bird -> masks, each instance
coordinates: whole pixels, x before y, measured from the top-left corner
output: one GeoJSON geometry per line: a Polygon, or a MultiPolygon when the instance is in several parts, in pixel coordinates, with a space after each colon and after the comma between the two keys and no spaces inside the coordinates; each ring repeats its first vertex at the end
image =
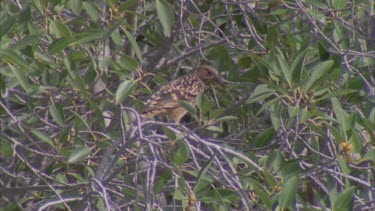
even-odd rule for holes
{"type": "Polygon", "coordinates": [[[204,91],[206,87],[212,84],[224,82],[225,80],[221,78],[218,72],[214,67],[207,65],[203,65],[194,70],[190,72],[186,75],[171,82],[163,86],[150,97],[148,99],[145,104],[145,108],[141,114],[142,120],[146,119],[151,118],[155,116],[167,116],[168,120],[173,120],[176,124],[180,123],[181,118],[186,115],[188,111],[183,107],[181,106],[180,101],[185,101],[193,104],[194,106],[198,93],[204,91]]]}

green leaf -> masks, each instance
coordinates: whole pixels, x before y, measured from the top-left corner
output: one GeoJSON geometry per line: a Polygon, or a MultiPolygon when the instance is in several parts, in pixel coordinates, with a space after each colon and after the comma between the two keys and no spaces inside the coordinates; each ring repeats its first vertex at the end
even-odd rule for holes
{"type": "Polygon", "coordinates": [[[315,167],[319,166],[320,154],[315,152],[320,152],[320,146],[318,138],[312,137],[311,141],[311,145],[312,149],[313,149],[315,150],[311,152],[312,154],[312,162],[315,167]]]}
{"type": "Polygon", "coordinates": [[[326,46],[325,47],[326,43],[319,42],[318,44],[318,48],[319,58],[321,61],[324,61],[329,59],[329,52],[326,46]]]}
{"type": "Polygon", "coordinates": [[[304,2],[309,5],[311,5],[318,8],[322,9],[327,8],[327,4],[326,6],[325,1],[309,0],[305,0],[304,2]]]}
{"type": "Polygon", "coordinates": [[[188,160],[190,155],[190,151],[188,146],[185,142],[180,140],[179,142],[178,140],[178,150],[173,155],[173,162],[177,165],[182,165],[188,160]]]}
{"type": "Polygon", "coordinates": [[[312,115],[311,113],[307,108],[306,106],[305,108],[301,109],[300,112],[300,122],[304,124],[305,123],[310,119],[312,115]]]}
{"type": "MultiPolygon", "coordinates": [[[[263,112],[264,110],[269,109],[273,109],[272,107],[275,105],[279,105],[280,101],[280,99],[278,98],[274,98],[274,99],[267,101],[266,102],[258,111],[256,114],[256,116],[257,116],[263,112]]],[[[275,115],[277,114],[272,114],[275,115]]]]}
{"type": "Polygon", "coordinates": [[[177,200],[181,200],[179,201],[184,200],[186,199],[186,197],[180,190],[176,189],[174,192],[173,197],[173,199],[177,200]]]}
{"type": "Polygon", "coordinates": [[[285,162],[285,160],[281,153],[277,150],[273,150],[272,152],[268,154],[265,158],[265,162],[264,165],[267,169],[275,170],[273,171],[279,171],[283,162],[285,162]]]}
{"type": "Polygon", "coordinates": [[[119,29],[115,29],[110,35],[111,38],[116,45],[121,46],[122,44],[122,37],[120,33],[119,29]]]}
{"type": "Polygon", "coordinates": [[[135,38],[134,37],[131,33],[124,29],[125,34],[129,40],[130,43],[140,63],[142,63],[142,55],[139,47],[137,43],[135,38]]]}
{"type": "MultiPolygon", "coordinates": [[[[351,130],[352,127],[350,123],[348,118],[348,114],[343,110],[341,104],[337,98],[336,97],[332,97],[331,100],[334,112],[335,112],[336,118],[338,122],[341,126],[343,130],[345,133],[350,130],[351,130]]],[[[346,137],[345,139],[347,139],[346,137]]]]}
{"type": "Polygon", "coordinates": [[[271,142],[274,137],[275,133],[275,131],[273,127],[272,127],[265,129],[258,134],[255,139],[254,143],[253,143],[255,147],[260,148],[266,146],[271,142]]]}
{"type": "Polygon", "coordinates": [[[69,27],[68,27],[64,24],[59,21],[55,20],[51,20],[49,26],[50,31],[58,38],[60,38],[68,36],[71,34],[69,27]]]}
{"type": "Polygon", "coordinates": [[[301,112],[301,111],[298,106],[299,105],[295,106],[288,105],[287,107],[288,111],[289,117],[292,118],[300,114],[301,112]]]}
{"type": "Polygon", "coordinates": [[[26,60],[22,57],[19,55],[14,51],[10,49],[0,50],[1,55],[1,59],[6,61],[12,64],[18,65],[25,68],[29,68],[30,66],[26,60]]]}
{"type": "Polygon", "coordinates": [[[192,115],[196,118],[197,116],[197,111],[195,107],[196,106],[194,106],[190,103],[186,101],[181,101],[183,100],[179,101],[180,105],[184,108],[192,115]]]}
{"type": "Polygon", "coordinates": [[[352,186],[343,191],[339,193],[338,193],[335,191],[331,191],[329,195],[330,195],[331,207],[332,210],[353,210],[353,202],[355,190],[355,188],[356,187],[352,186]]]}
{"type": "Polygon", "coordinates": [[[263,184],[256,180],[249,177],[248,177],[244,180],[246,181],[251,185],[254,190],[256,193],[256,194],[261,200],[263,204],[267,210],[272,210],[272,206],[271,195],[265,190],[265,186],[263,184]]]}
{"type": "Polygon", "coordinates": [[[345,95],[353,93],[358,92],[358,90],[352,89],[342,89],[340,90],[335,91],[331,92],[330,92],[321,97],[321,98],[315,100],[318,101],[319,101],[331,98],[345,95]]]}
{"type": "Polygon", "coordinates": [[[225,111],[225,109],[216,109],[212,111],[210,111],[209,115],[209,119],[214,119],[218,117],[224,113],[225,111]]]}
{"type": "Polygon", "coordinates": [[[90,100],[92,99],[87,99],[89,105],[93,110],[95,112],[95,116],[94,118],[95,122],[97,122],[100,126],[100,127],[104,128],[106,124],[105,125],[105,121],[106,121],[104,116],[102,115],[107,111],[105,111],[98,106],[99,105],[95,103],[97,102],[90,100]]]}
{"type": "Polygon", "coordinates": [[[279,39],[280,35],[279,31],[279,27],[275,25],[271,25],[268,29],[267,31],[266,40],[266,47],[269,49],[273,49],[274,47],[279,45],[279,39]]]}
{"type": "Polygon", "coordinates": [[[214,189],[216,198],[217,199],[221,202],[223,206],[222,206],[220,210],[228,210],[229,207],[227,205],[228,203],[232,203],[235,204],[240,200],[238,196],[238,194],[235,190],[220,188],[216,188],[218,189],[214,189]]]}
{"type": "Polygon", "coordinates": [[[69,0],[69,5],[72,10],[75,14],[79,15],[81,8],[82,3],[81,0],[69,0]]]}
{"type": "Polygon", "coordinates": [[[147,38],[150,42],[150,43],[154,45],[158,45],[162,44],[164,36],[163,36],[155,31],[151,31],[151,30],[147,32],[145,32],[146,39],[147,38]]]}
{"type": "Polygon", "coordinates": [[[278,9],[273,11],[269,14],[274,15],[279,15],[283,16],[289,14],[290,12],[290,10],[286,9],[278,9]]]}
{"type": "Polygon", "coordinates": [[[68,184],[69,182],[69,181],[66,177],[65,172],[64,174],[58,173],[55,178],[56,178],[56,181],[63,184],[68,184]]]}
{"type": "Polygon", "coordinates": [[[299,83],[302,75],[305,62],[305,58],[307,53],[307,49],[305,49],[296,56],[291,66],[292,77],[292,81],[295,83],[299,83]]]}
{"type": "Polygon", "coordinates": [[[341,10],[345,8],[348,2],[348,0],[333,0],[329,1],[331,2],[333,8],[337,10],[341,10]]]}
{"type": "Polygon", "coordinates": [[[86,1],[82,3],[85,10],[89,16],[93,21],[97,21],[99,18],[99,14],[98,16],[97,10],[95,6],[89,2],[86,1]]]}
{"type": "Polygon", "coordinates": [[[139,65],[137,61],[130,57],[126,55],[124,55],[119,62],[122,68],[124,68],[126,70],[130,71],[134,71],[138,69],[139,65]]]}
{"type": "Polygon", "coordinates": [[[210,159],[204,166],[199,172],[197,178],[197,183],[195,187],[194,188],[193,192],[197,194],[205,190],[206,189],[201,187],[207,187],[207,184],[209,184],[212,182],[208,182],[206,178],[207,171],[208,171],[212,164],[215,157],[215,155],[213,155],[210,159]]]}
{"type": "Polygon", "coordinates": [[[328,128],[330,132],[331,134],[332,132],[332,134],[336,141],[337,140],[345,140],[346,138],[347,137],[343,138],[342,134],[338,131],[338,129],[334,127],[330,124],[326,123],[325,125],[327,129],[328,128]]]}
{"type": "Polygon", "coordinates": [[[80,147],[78,148],[74,148],[76,149],[72,150],[70,155],[67,161],[69,163],[76,163],[83,160],[87,158],[91,151],[91,149],[89,148],[84,147],[80,147]]]}
{"type": "Polygon", "coordinates": [[[195,195],[199,197],[199,196],[203,196],[207,195],[207,191],[209,190],[211,185],[212,185],[212,181],[211,183],[210,179],[207,179],[207,176],[204,178],[199,179],[199,180],[196,184],[194,188],[194,191],[192,191],[196,194],[195,195]]]}
{"type": "Polygon", "coordinates": [[[51,136],[41,131],[35,129],[31,129],[31,133],[33,134],[42,141],[48,144],[53,147],[55,147],[53,140],[49,137],[51,136]]]}
{"type": "Polygon", "coordinates": [[[9,142],[6,138],[5,138],[0,141],[0,154],[3,158],[4,159],[8,159],[5,157],[12,158],[14,156],[14,152],[13,148],[9,142]]]}
{"type": "Polygon", "coordinates": [[[168,2],[167,2],[163,0],[156,0],[155,4],[157,13],[163,28],[164,35],[167,37],[170,37],[173,23],[173,15],[169,6],[168,2]]]}
{"type": "Polygon", "coordinates": [[[196,104],[199,109],[201,109],[203,106],[203,104],[206,99],[204,97],[203,92],[199,92],[196,98],[196,104]]]}
{"type": "Polygon", "coordinates": [[[169,128],[165,126],[162,126],[163,133],[167,136],[170,141],[176,140],[177,137],[175,132],[169,128]]]}
{"type": "Polygon", "coordinates": [[[338,157],[338,162],[341,169],[344,174],[347,175],[351,173],[351,170],[347,162],[345,157],[341,155],[339,156],[338,157]]]}
{"type": "MultiPolygon", "coordinates": [[[[5,79],[3,76],[3,75],[0,74],[0,93],[5,93],[6,86],[5,79]]],[[[2,110],[0,107],[0,112],[1,114],[1,110],[2,110]]]]}
{"type": "Polygon", "coordinates": [[[121,11],[129,9],[133,9],[136,5],[137,7],[138,1],[139,0],[127,0],[122,2],[120,7],[119,10],[121,11]]]}
{"type": "Polygon", "coordinates": [[[8,16],[4,19],[0,21],[0,38],[1,38],[9,31],[12,26],[14,26],[15,21],[17,20],[17,16],[13,15],[15,16],[6,15],[8,16]]]}
{"type": "MultiPolygon", "coordinates": [[[[207,56],[210,61],[211,61],[213,66],[220,67],[224,69],[227,68],[233,68],[233,65],[231,65],[232,62],[227,47],[222,45],[216,45],[210,50],[207,56]]],[[[229,71],[228,77],[231,78],[233,72],[236,72],[232,70],[233,71],[229,71]]]]}
{"type": "Polygon", "coordinates": [[[362,161],[370,161],[375,162],[375,149],[371,149],[363,156],[362,161]]]}
{"type": "Polygon", "coordinates": [[[53,120],[62,127],[64,126],[64,122],[63,113],[62,109],[60,107],[56,107],[54,103],[53,102],[50,106],[50,107],[49,111],[51,115],[53,120]]]}
{"type": "Polygon", "coordinates": [[[206,129],[211,131],[216,132],[222,133],[223,131],[223,129],[219,127],[211,125],[212,126],[207,127],[206,129]]]}
{"type": "Polygon", "coordinates": [[[84,118],[75,111],[70,109],[69,110],[69,111],[83,124],[91,134],[94,140],[95,140],[96,142],[97,138],[94,133],[93,133],[89,124],[84,118]]]}
{"type": "Polygon", "coordinates": [[[251,55],[252,60],[258,64],[261,64],[262,65],[269,70],[275,69],[274,68],[272,63],[271,63],[267,60],[262,57],[261,57],[257,55],[253,54],[254,55],[251,55]]]}
{"type": "Polygon", "coordinates": [[[368,118],[363,119],[367,122],[365,122],[367,126],[368,124],[369,128],[374,128],[371,126],[374,126],[375,122],[375,107],[373,107],[369,113],[368,118]]]}
{"type": "MultiPolygon", "coordinates": [[[[340,49],[345,50],[350,49],[350,41],[348,36],[347,38],[347,32],[345,28],[335,22],[334,21],[334,26],[333,37],[335,41],[335,42],[339,44],[340,49]]],[[[341,60],[340,57],[336,56],[337,60],[341,60]]],[[[331,57],[334,58],[334,56],[331,57]]]]}
{"type": "Polygon", "coordinates": [[[75,35],[74,37],[75,37],[74,41],[69,44],[70,45],[75,45],[85,43],[96,40],[102,37],[107,34],[107,32],[102,30],[92,30],[94,31],[83,32],[75,35]]]}
{"type": "MultiPolygon", "coordinates": [[[[350,143],[352,144],[352,148],[351,152],[356,153],[362,151],[364,146],[362,138],[360,134],[354,130],[351,131],[350,143]]],[[[353,123],[352,124],[352,128],[355,128],[357,125],[353,122],[357,122],[356,118],[358,117],[357,114],[353,113],[352,112],[349,116],[349,122],[353,123]]]]}
{"type": "Polygon", "coordinates": [[[212,105],[210,101],[208,99],[204,94],[203,92],[199,92],[196,98],[196,104],[199,109],[200,113],[200,118],[204,115],[208,113],[208,112],[212,110],[212,105]]]}
{"type": "Polygon", "coordinates": [[[301,169],[300,168],[300,163],[301,159],[291,159],[282,163],[280,171],[281,171],[281,173],[282,177],[288,179],[299,174],[301,169]]]}
{"type": "Polygon", "coordinates": [[[11,65],[9,65],[10,68],[14,74],[18,82],[21,86],[26,92],[26,93],[30,93],[30,85],[26,75],[18,68],[16,68],[11,65]]]}
{"type": "Polygon", "coordinates": [[[315,83],[317,82],[325,76],[329,74],[333,66],[334,62],[333,60],[329,60],[327,61],[321,62],[314,66],[310,71],[312,73],[305,85],[304,88],[307,91],[314,87],[312,86],[317,84],[315,83]]]}
{"type": "Polygon", "coordinates": [[[290,30],[287,30],[286,35],[287,40],[291,50],[294,52],[297,47],[296,44],[296,39],[293,34],[290,30]]]}
{"type": "Polygon", "coordinates": [[[284,210],[288,209],[290,210],[294,210],[296,197],[297,190],[298,184],[298,180],[297,176],[295,176],[291,178],[284,184],[282,189],[278,196],[279,210],[284,210]]]}
{"type": "Polygon", "coordinates": [[[274,94],[274,90],[267,88],[269,87],[265,84],[261,84],[256,87],[253,93],[247,101],[246,103],[248,104],[251,103],[258,102],[267,98],[273,95],[274,94]]]}
{"type": "Polygon", "coordinates": [[[238,117],[234,116],[225,116],[215,119],[215,123],[226,121],[229,121],[238,120],[238,117]]]}
{"type": "Polygon", "coordinates": [[[315,10],[311,9],[308,9],[307,11],[311,16],[314,19],[322,23],[325,23],[326,22],[325,15],[320,11],[315,10]]]}
{"type": "Polygon", "coordinates": [[[126,100],[127,98],[133,91],[137,86],[137,84],[135,81],[131,80],[124,80],[119,86],[116,92],[116,105],[120,104],[126,100]]]}
{"type": "Polygon", "coordinates": [[[26,46],[34,44],[39,42],[41,37],[41,34],[34,34],[32,35],[28,35],[24,37],[14,44],[12,46],[13,51],[15,49],[20,49],[26,47],[26,46]]]}
{"type": "Polygon", "coordinates": [[[271,174],[270,174],[268,170],[266,170],[263,172],[264,176],[264,177],[267,183],[270,187],[275,187],[277,184],[276,178],[271,174]]]}
{"type": "Polygon", "coordinates": [[[292,73],[290,68],[288,64],[285,60],[283,54],[279,48],[276,48],[277,54],[276,58],[277,56],[278,65],[282,72],[285,80],[288,84],[290,87],[292,80],[292,73]]]}
{"type": "Polygon", "coordinates": [[[209,116],[209,112],[213,110],[213,106],[211,102],[212,101],[209,101],[207,97],[204,97],[205,100],[201,108],[200,109],[200,114],[202,118],[203,114],[205,116],[209,116]]]}
{"type": "Polygon", "coordinates": [[[54,54],[59,52],[70,45],[71,43],[75,41],[75,38],[73,37],[65,37],[58,39],[52,42],[49,47],[48,49],[48,53],[50,54],[54,54]]]}
{"type": "Polygon", "coordinates": [[[278,106],[275,104],[273,104],[269,107],[270,111],[270,115],[272,124],[276,132],[279,129],[281,120],[280,119],[278,112],[279,114],[278,110],[277,112],[278,106]]]}
{"type": "Polygon", "coordinates": [[[96,83],[96,81],[98,77],[98,72],[96,68],[95,70],[93,66],[92,66],[90,67],[89,67],[86,71],[83,76],[81,76],[82,81],[86,86],[90,86],[91,84],[96,83]]]}

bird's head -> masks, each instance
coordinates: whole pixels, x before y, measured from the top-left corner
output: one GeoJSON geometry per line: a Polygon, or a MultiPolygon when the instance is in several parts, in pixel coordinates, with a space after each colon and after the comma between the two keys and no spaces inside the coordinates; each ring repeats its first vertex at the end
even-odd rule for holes
{"type": "Polygon", "coordinates": [[[218,82],[220,83],[224,81],[223,80],[218,73],[218,71],[214,68],[208,65],[205,65],[198,67],[196,71],[197,77],[206,84],[208,84],[218,82]]]}

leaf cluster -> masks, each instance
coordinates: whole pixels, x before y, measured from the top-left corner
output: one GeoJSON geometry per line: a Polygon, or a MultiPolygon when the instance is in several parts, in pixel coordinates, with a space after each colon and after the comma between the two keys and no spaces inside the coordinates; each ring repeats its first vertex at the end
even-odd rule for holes
{"type": "Polygon", "coordinates": [[[25,1],[3,0],[0,5],[0,189],[2,197],[0,208],[7,210],[213,210],[375,210],[374,180],[375,170],[375,98],[374,9],[369,0],[325,0],[229,1],[173,1],[161,0],[151,1],[123,0],[87,1],[83,0],[47,1],[43,0],[25,1]],[[159,87],[203,64],[213,65],[230,84],[213,86],[198,95],[195,105],[181,100],[181,106],[189,112],[180,124],[166,122],[162,117],[145,121],[140,118],[143,102],[159,87]]]}

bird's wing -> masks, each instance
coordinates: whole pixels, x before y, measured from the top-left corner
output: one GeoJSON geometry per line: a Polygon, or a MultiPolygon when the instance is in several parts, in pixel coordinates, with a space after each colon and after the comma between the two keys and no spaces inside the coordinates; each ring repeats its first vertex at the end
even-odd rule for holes
{"type": "Polygon", "coordinates": [[[202,88],[199,82],[196,84],[187,82],[186,80],[178,80],[168,85],[163,87],[153,95],[150,98],[146,103],[146,110],[150,109],[165,108],[173,108],[180,107],[179,101],[184,100],[182,101],[194,102],[196,98],[197,94],[202,88]]]}
{"type": "Polygon", "coordinates": [[[149,109],[158,108],[174,108],[179,106],[179,100],[174,91],[169,89],[161,89],[149,98],[146,103],[146,111],[149,107],[149,109]]]}

